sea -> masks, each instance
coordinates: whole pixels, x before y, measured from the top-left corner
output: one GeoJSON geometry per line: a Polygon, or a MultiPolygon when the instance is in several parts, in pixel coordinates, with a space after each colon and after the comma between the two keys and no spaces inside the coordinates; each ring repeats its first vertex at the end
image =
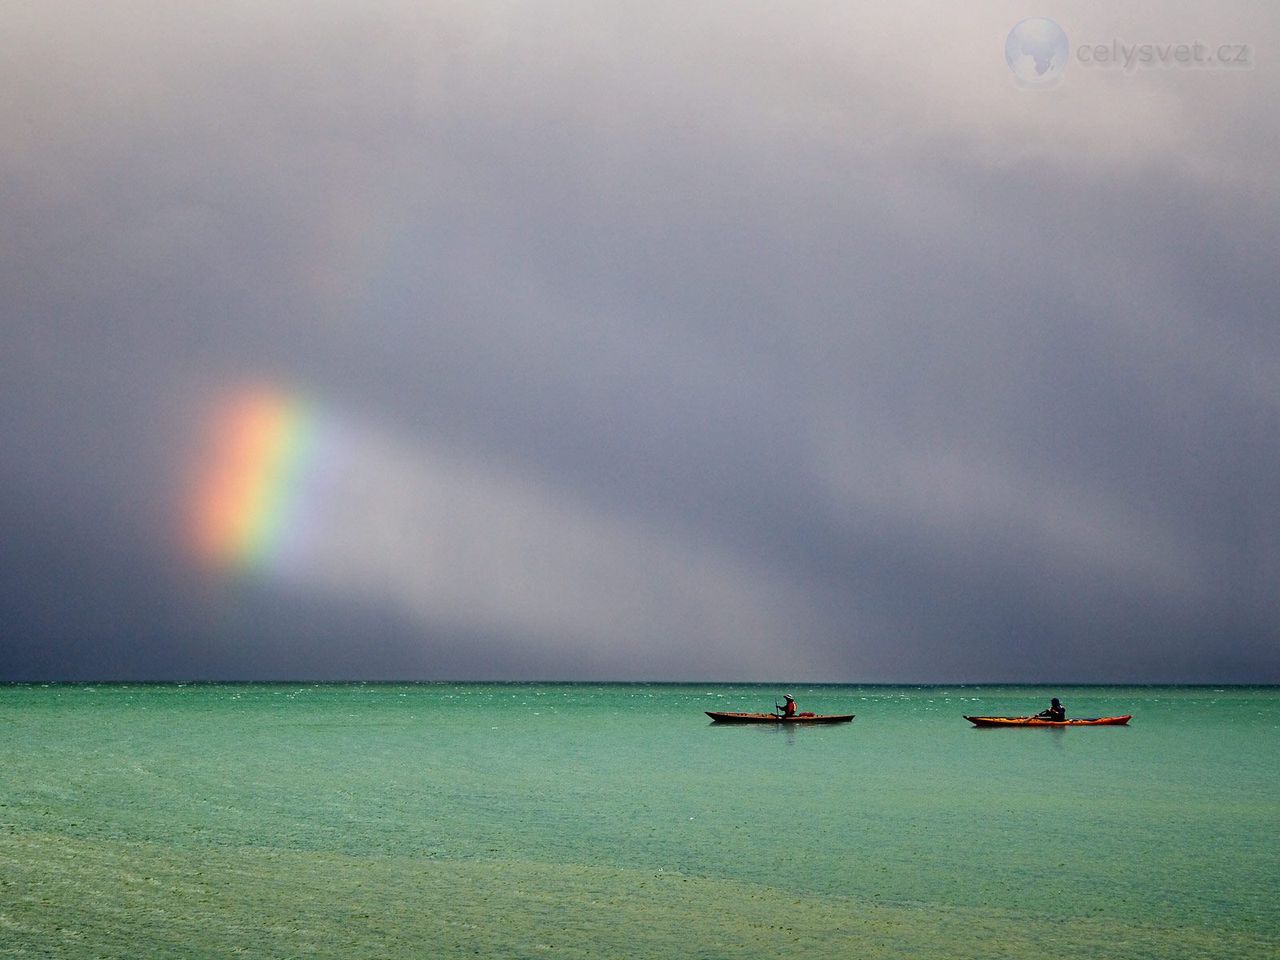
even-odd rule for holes
{"type": "Polygon", "coordinates": [[[254,683],[0,685],[0,958],[290,957],[824,958],[1269,958],[1280,956],[1280,687],[724,685],[717,683],[254,683]],[[977,730],[962,715],[1026,715],[1057,695],[1073,717],[1133,714],[1129,727],[977,730]],[[714,725],[704,710],[768,711],[786,692],[806,711],[857,714],[851,725],[803,727],[714,725]]]}

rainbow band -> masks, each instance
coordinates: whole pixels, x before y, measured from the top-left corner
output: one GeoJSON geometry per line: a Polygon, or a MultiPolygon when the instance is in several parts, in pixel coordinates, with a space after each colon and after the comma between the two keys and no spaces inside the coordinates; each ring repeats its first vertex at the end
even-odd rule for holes
{"type": "Polygon", "coordinates": [[[191,523],[194,552],[203,560],[218,566],[251,569],[260,568],[279,555],[286,535],[293,525],[291,513],[298,509],[297,487],[314,439],[313,421],[301,403],[273,390],[253,390],[237,397],[216,415],[209,452],[198,483],[191,523]]]}

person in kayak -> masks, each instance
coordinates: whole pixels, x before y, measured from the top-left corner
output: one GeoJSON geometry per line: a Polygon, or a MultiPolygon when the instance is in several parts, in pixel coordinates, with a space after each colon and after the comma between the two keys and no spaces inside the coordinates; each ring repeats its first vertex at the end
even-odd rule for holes
{"type": "Polygon", "coordinates": [[[1061,722],[1066,720],[1066,712],[1065,707],[1060,702],[1058,698],[1053,697],[1049,708],[1037,714],[1036,717],[1039,719],[1061,722]]]}
{"type": "Polygon", "coordinates": [[[784,695],[784,705],[779,705],[775,703],[775,707],[781,711],[781,716],[787,718],[795,716],[797,712],[797,706],[794,698],[790,695],[784,695]]]}

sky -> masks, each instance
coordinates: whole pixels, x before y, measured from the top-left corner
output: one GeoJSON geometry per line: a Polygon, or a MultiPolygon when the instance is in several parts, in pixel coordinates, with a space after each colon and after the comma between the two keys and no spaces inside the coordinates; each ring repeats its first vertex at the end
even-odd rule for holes
{"type": "Polygon", "coordinates": [[[0,680],[389,679],[781,680],[847,682],[1280,682],[1280,24],[1273,3],[639,2],[86,2],[9,0],[0,15],[0,680]],[[1005,42],[1023,19],[1050,18],[1070,44],[1041,74],[1005,42]]]}

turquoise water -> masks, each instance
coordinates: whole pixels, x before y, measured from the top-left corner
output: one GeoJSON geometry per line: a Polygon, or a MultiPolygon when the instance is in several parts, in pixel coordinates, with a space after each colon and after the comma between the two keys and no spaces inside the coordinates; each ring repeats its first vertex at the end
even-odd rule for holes
{"type": "Polygon", "coordinates": [[[703,684],[263,684],[0,686],[0,955],[8,957],[333,956],[759,957],[766,951],[866,957],[1275,957],[1280,945],[1280,688],[775,687],[703,684]],[[976,730],[960,714],[1022,714],[1039,708],[1058,693],[1074,716],[1134,713],[1128,728],[976,730]],[[795,694],[802,710],[857,713],[852,725],[788,729],[710,725],[701,711],[768,709],[783,691],[795,694]]]}

